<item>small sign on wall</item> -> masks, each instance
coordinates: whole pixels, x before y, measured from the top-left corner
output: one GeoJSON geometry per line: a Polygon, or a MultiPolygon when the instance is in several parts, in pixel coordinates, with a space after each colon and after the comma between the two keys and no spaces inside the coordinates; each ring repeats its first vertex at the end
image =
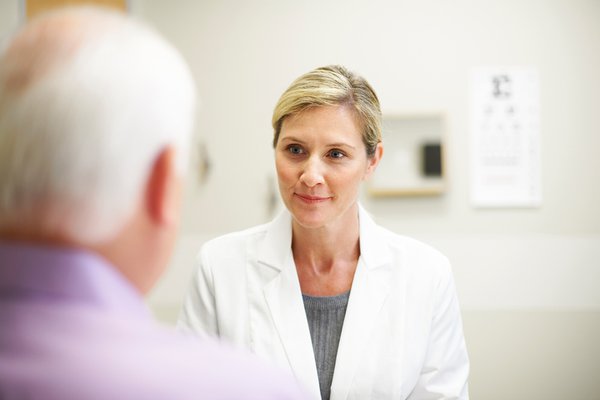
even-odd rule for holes
{"type": "Polygon", "coordinates": [[[474,69],[471,74],[470,112],[471,118],[471,147],[470,152],[471,164],[471,203],[477,207],[539,207],[542,201],[541,184],[540,114],[539,95],[539,78],[536,70],[532,68],[514,67],[487,67],[474,69]]]}

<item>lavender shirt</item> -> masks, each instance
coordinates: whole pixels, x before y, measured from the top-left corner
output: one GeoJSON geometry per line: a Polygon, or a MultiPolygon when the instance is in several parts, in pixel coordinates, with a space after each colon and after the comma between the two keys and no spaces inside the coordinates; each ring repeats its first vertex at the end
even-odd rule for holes
{"type": "Polygon", "coordinates": [[[101,258],[83,251],[0,242],[0,398],[4,400],[19,399],[72,400],[117,399],[156,400],[198,399],[304,399],[293,380],[250,356],[208,339],[199,340],[179,335],[154,323],[140,296],[118,272],[101,258]]]}

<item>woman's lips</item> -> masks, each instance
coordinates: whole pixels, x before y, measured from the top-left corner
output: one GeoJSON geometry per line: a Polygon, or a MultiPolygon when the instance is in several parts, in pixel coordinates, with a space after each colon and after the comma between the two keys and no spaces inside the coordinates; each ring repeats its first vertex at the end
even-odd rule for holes
{"type": "Polygon", "coordinates": [[[303,194],[295,193],[295,197],[296,196],[301,200],[307,203],[313,204],[323,202],[331,199],[331,197],[329,196],[324,196],[326,197],[320,196],[309,195],[303,194]]]}

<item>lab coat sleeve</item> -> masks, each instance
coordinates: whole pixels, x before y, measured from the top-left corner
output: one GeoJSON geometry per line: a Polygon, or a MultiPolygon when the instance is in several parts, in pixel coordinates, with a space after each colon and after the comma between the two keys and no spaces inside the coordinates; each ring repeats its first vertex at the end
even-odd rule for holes
{"type": "Polygon", "coordinates": [[[184,300],[183,306],[177,324],[177,328],[183,331],[192,332],[199,335],[218,336],[219,332],[216,314],[215,296],[213,275],[210,266],[205,245],[198,254],[196,261],[196,265],[192,281],[184,300]]]}
{"type": "Polygon", "coordinates": [[[434,309],[426,358],[417,384],[408,398],[410,400],[446,400],[455,399],[465,400],[469,399],[468,390],[469,361],[465,343],[459,306],[453,279],[449,263],[448,263],[435,292],[434,309]]]}

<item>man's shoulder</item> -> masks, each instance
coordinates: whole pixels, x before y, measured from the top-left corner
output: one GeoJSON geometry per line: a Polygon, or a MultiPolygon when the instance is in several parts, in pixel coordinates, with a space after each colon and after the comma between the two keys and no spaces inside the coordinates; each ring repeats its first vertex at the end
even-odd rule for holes
{"type": "Polygon", "coordinates": [[[75,399],[119,398],[154,399],[233,398],[298,399],[303,398],[292,378],[264,363],[253,356],[213,339],[188,336],[147,320],[127,320],[121,315],[68,310],[69,323],[60,318],[61,310],[56,308],[45,316],[43,309],[37,308],[33,315],[22,317],[15,327],[18,331],[3,336],[3,345],[0,351],[0,394],[7,390],[17,393],[30,387],[43,387],[57,396],[51,398],[75,399]],[[57,317],[56,323],[48,323],[50,316],[57,317]]]}
{"type": "MultiPolygon", "coordinates": [[[[169,328],[157,327],[151,339],[143,342],[139,349],[140,357],[137,368],[144,368],[147,374],[140,374],[138,378],[143,379],[143,375],[156,376],[160,385],[167,389],[177,387],[183,398],[195,398],[200,394],[206,398],[234,398],[297,399],[304,398],[293,378],[253,355],[216,339],[205,337],[200,338],[180,332],[174,332],[169,328]]],[[[168,396],[164,398],[176,398],[168,396]]]]}
{"type": "MultiPolygon", "coordinates": [[[[152,375],[158,384],[157,391],[162,390],[166,392],[171,390],[182,398],[197,398],[200,393],[203,398],[294,399],[305,398],[293,378],[250,354],[216,339],[205,337],[200,338],[164,327],[156,327],[147,341],[141,341],[137,353],[139,358],[132,367],[146,372],[137,374],[141,380],[152,375]]],[[[168,395],[162,398],[178,398],[168,395]]]]}

